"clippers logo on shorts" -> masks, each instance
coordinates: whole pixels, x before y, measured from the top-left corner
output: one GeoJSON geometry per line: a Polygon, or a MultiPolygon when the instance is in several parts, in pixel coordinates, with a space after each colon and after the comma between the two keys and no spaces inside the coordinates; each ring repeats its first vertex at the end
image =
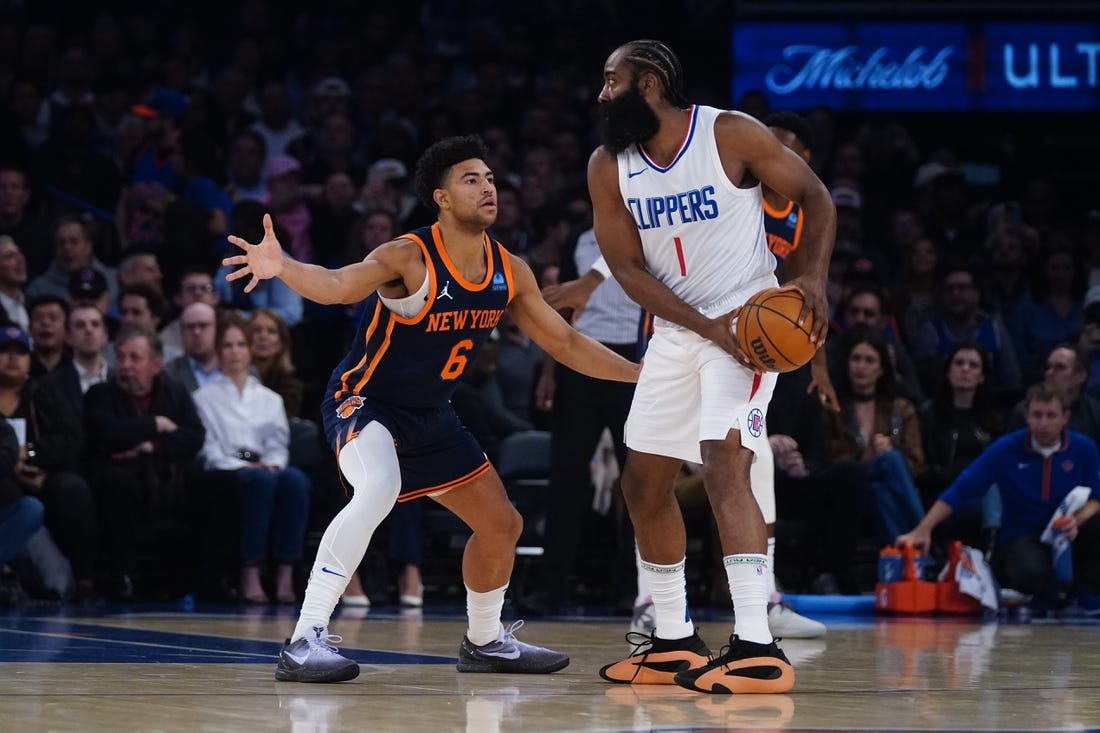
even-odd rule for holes
{"type": "Polygon", "coordinates": [[[336,412],[339,418],[343,419],[347,419],[355,412],[362,407],[363,403],[362,397],[355,395],[344,400],[337,408],[336,412]]]}
{"type": "Polygon", "coordinates": [[[749,433],[754,437],[760,437],[763,431],[764,423],[764,419],[762,411],[758,408],[753,408],[748,415],[747,426],[749,433]]]}

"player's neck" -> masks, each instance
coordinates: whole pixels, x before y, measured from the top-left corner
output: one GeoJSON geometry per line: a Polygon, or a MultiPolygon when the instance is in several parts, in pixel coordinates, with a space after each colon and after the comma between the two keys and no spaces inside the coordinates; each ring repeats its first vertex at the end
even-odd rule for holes
{"type": "Polygon", "coordinates": [[[482,257],[484,251],[485,229],[477,225],[460,222],[450,217],[445,218],[441,217],[439,222],[440,234],[444,246],[448,254],[455,263],[460,265],[472,259],[482,257]]]}
{"type": "Polygon", "coordinates": [[[691,114],[692,108],[684,109],[668,106],[656,112],[660,120],[660,128],[656,135],[642,143],[641,146],[649,157],[660,166],[667,166],[673,161],[683,146],[691,120],[691,114]]]}

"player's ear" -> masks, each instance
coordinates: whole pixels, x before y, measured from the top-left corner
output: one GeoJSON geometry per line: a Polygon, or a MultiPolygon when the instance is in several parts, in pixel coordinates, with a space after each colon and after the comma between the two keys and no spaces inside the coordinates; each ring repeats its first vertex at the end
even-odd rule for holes
{"type": "Polygon", "coordinates": [[[434,190],[433,195],[433,199],[438,207],[441,209],[448,208],[449,204],[449,197],[447,193],[444,189],[439,188],[434,190]]]}

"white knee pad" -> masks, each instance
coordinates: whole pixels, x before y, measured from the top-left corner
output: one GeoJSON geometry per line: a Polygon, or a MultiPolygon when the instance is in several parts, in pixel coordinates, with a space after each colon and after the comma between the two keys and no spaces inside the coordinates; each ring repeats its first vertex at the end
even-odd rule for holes
{"type": "Polygon", "coordinates": [[[759,444],[760,449],[756,452],[755,459],[750,468],[750,485],[766,524],[774,524],[776,520],[776,508],[774,478],[774,457],[766,432],[759,444]]]}

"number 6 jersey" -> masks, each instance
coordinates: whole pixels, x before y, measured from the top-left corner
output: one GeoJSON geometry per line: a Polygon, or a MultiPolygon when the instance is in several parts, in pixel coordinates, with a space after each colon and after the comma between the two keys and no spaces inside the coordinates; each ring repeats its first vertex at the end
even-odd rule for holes
{"type": "Polygon", "coordinates": [[[339,405],[358,397],[397,407],[424,408],[443,406],[448,403],[458,381],[479,348],[499,321],[513,294],[513,282],[508,252],[485,234],[486,273],[482,283],[471,283],[461,276],[449,257],[436,224],[401,236],[420,245],[425,255],[426,281],[411,295],[398,299],[383,298],[376,292],[369,296],[350,351],[333,372],[325,396],[339,405]]]}

